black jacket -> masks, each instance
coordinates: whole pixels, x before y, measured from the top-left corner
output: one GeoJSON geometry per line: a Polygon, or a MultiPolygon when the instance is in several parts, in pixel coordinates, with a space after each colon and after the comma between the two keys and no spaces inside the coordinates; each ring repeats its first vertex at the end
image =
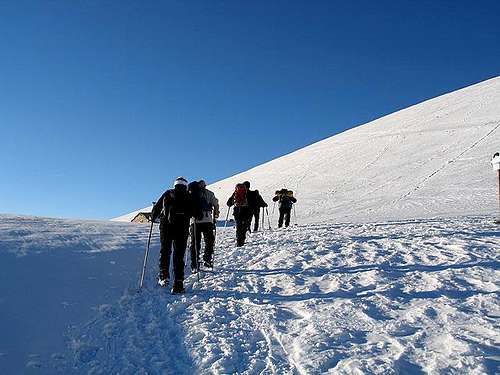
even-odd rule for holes
{"type": "Polygon", "coordinates": [[[255,191],[248,191],[247,197],[249,206],[252,211],[259,211],[261,207],[266,207],[268,206],[266,202],[263,199],[258,190],[253,190],[255,191]]]}
{"type": "Polygon", "coordinates": [[[174,225],[189,226],[190,219],[194,216],[195,208],[193,199],[187,190],[181,188],[179,189],[171,189],[164,192],[152,209],[152,217],[153,221],[160,217],[161,221],[170,224],[174,225]]]}
{"type": "Polygon", "coordinates": [[[234,192],[233,195],[230,196],[227,202],[227,206],[231,207],[232,206],[234,205],[234,192]]]}

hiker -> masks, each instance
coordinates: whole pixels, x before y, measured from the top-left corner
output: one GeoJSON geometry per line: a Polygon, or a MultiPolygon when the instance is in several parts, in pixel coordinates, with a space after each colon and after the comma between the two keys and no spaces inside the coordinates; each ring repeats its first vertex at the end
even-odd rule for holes
{"type": "Polygon", "coordinates": [[[240,183],[236,185],[234,192],[228,200],[226,204],[230,207],[234,205],[233,213],[236,223],[236,227],[237,247],[240,247],[244,245],[246,237],[246,232],[248,228],[248,221],[250,217],[250,211],[248,203],[247,194],[247,187],[243,184],[240,183]]]}
{"type": "Polygon", "coordinates": [[[254,226],[253,230],[254,232],[258,231],[259,224],[260,210],[263,207],[268,207],[267,203],[263,199],[258,190],[253,190],[255,191],[250,190],[250,182],[248,181],[243,182],[247,189],[247,193],[249,209],[249,218],[247,223],[248,225],[248,230],[250,233],[252,218],[254,218],[254,226]]]}
{"type": "Polygon", "coordinates": [[[160,286],[167,286],[170,278],[169,268],[173,244],[173,261],[174,281],[172,291],[173,294],[184,293],[184,259],[189,233],[190,220],[194,213],[194,207],[192,198],[188,191],[188,185],[187,180],[183,177],[178,177],[174,183],[174,188],[166,191],[158,200],[152,210],[152,221],[160,216],[160,236],[161,248],[160,253],[158,282],[160,286]]]}
{"type": "Polygon", "coordinates": [[[189,190],[193,198],[195,206],[195,215],[192,221],[191,260],[191,269],[193,273],[198,272],[199,268],[199,260],[200,256],[199,252],[201,247],[201,236],[203,235],[205,245],[204,250],[203,259],[205,267],[213,268],[213,254],[215,241],[215,237],[214,233],[216,221],[219,216],[219,204],[217,199],[212,191],[206,189],[206,184],[205,180],[189,183],[189,190]]]}
{"type": "Polygon", "coordinates": [[[294,203],[298,202],[294,196],[293,198],[293,192],[284,188],[275,192],[275,197],[272,199],[274,202],[279,201],[279,212],[280,214],[278,222],[278,227],[281,228],[285,219],[285,227],[288,227],[290,223],[291,210],[294,203]]]}

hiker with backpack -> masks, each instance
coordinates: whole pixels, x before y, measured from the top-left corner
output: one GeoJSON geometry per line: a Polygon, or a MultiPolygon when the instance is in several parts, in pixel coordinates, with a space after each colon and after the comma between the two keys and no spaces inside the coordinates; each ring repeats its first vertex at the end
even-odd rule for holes
{"type": "Polygon", "coordinates": [[[240,247],[245,244],[246,237],[246,233],[249,225],[248,221],[250,218],[250,209],[248,203],[247,193],[247,189],[245,185],[241,183],[236,185],[234,193],[230,197],[227,202],[228,208],[234,205],[233,214],[234,218],[236,222],[236,228],[237,246],[240,247]]]}
{"type": "Polygon", "coordinates": [[[280,215],[278,222],[278,227],[281,228],[283,224],[283,220],[285,223],[285,227],[289,227],[291,212],[293,204],[297,202],[297,199],[293,196],[293,192],[284,188],[275,192],[275,196],[272,200],[275,202],[279,202],[278,206],[280,215]]]}
{"type": "Polygon", "coordinates": [[[170,277],[169,269],[171,254],[173,258],[174,281],[173,283],[172,294],[184,293],[184,270],[185,266],[184,259],[189,233],[190,221],[194,214],[194,206],[192,197],[188,192],[188,185],[187,180],[183,177],[178,177],[174,183],[174,188],[168,190],[161,196],[153,207],[152,212],[152,217],[153,223],[159,216],[160,220],[160,237],[161,247],[160,251],[158,284],[163,287],[168,285],[170,277]]]}
{"type": "Polygon", "coordinates": [[[247,223],[248,225],[248,230],[250,233],[251,223],[253,218],[255,220],[253,230],[254,232],[258,231],[259,224],[260,210],[263,207],[268,207],[267,203],[263,199],[258,190],[250,190],[250,182],[248,181],[243,182],[247,189],[247,196],[249,208],[249,218],[247,223]]]}
{"type": "Polygon", "coordinates": [[[199,268],[201,241],[201,236],[203,235],[205,245],[203,257],[204,266],[213,268],[213,256],[215,240],[214,232],[216,221],[219,216],[219,203],[214,193],[206,188],[206,183],[203,179],[189,184],[189,190],[193,198],[195,206],[195,215],[192,221],[193,223],[191,229],[192,233],[191,250],[191,269],[193,273],[198,272],[199,268]]]}

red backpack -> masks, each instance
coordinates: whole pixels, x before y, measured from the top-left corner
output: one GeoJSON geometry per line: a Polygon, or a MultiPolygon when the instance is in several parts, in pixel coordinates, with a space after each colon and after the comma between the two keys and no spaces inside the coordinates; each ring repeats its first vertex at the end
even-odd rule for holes
{"type": "Polygon", "coordinates": [[[236,207],[247,206],[248,206],[247,195],[247,190],[245,185],[243,184],[237,184],[233,195],[234,197],[234,203],[236,207]]]}

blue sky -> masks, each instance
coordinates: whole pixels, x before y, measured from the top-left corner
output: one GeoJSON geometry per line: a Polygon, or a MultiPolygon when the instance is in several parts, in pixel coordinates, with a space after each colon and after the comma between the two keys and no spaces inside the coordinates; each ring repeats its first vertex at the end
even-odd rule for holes
{"type": "Polygon", "coordinates": [[[106,219],[143,207],[156,198],[179,175],[214,182],[335,134],[410,105],[500,74],[500,1],[120,1],[18,1],[0,1],[0,212],[64,217],[106,219]]]}

